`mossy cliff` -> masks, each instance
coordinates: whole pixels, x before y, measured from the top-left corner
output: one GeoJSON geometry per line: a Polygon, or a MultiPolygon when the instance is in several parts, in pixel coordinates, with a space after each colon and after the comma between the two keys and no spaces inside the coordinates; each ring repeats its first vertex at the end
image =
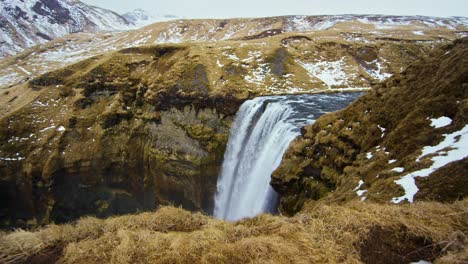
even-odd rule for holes
{"type": "MultiPolygon", "coordinates": [[[[449,134],[464,128],[468,122],[468,62],[468,39],[464,38],[433,52],[431,56],[412,65],[401,73],[378,85],[344,110],[322,116],[315,124],[302,128],[302,135],[292,142],[279,168],[273,173],[271,184],[281,195],[281,211],[292,214],[300,210],[305,203],[311,208],[319,201],[329,203],[340,203],[355,199],[378,202],[390,203],[393,197],[403,196],[404,190],[394,182],[406,174],[428,167],[432,164],[431,155],[418,159],[424,146],[436,146],[449,134]],[[431,119],[436,119],[441,117],[451,118],[451,122],[447,125],[440,127],[431,126],[431,119]]],[[[468,196],[467,157],[440,168],[426,177],[415,178],[418,189],[415,200],[453,201],[468,196]]]]}
{"type": "Polygon", "coordinates": [[[55,222],[67,222],[89,214],[101,217],[152,209],[165,204],[180,205],[189,210],[211,211],[216,184],[216,180],[222,161],[233,116],[244,98],[227,95],[213,95],[208,87],[205,67],[194,59],[180,59],[188,54],[184,47],[156,47],[154,48],[130,49],[105,56],[96,57],[35,79],[15,89],[9,94],[10,108],[0,120],[0,160],[1,226],[29,227],[55,222]]]}

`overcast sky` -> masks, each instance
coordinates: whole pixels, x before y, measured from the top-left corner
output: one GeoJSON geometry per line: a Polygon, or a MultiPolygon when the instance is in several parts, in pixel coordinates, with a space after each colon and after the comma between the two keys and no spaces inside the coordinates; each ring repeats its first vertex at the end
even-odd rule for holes
{"type": "Polygon", "coordinates": [[[183,17],[192,18],[218,18],[241,17],[255,17],[289,15],[310,15],[333,14],[381,14],[404,15],[417,15],[438,16],[442,17],[451,16],[468,16],[468,0],[231,0],[227,1],[213,0],[166,0],[162,1],[152,0],[82,0],[83,2],[105,8],[110,9],[119,13],[124,13],[137,8],[142,8],[154,14],[171,14],[183,17]]]}

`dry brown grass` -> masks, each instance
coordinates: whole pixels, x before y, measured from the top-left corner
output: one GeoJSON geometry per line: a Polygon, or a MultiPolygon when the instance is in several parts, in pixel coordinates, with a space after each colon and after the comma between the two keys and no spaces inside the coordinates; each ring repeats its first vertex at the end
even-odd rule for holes
{"type": "Polygon", "coordinates": [[[36,255],[49,253],[51,248],[59,248],[56,258],[62,263],[362,263],[361,245],[365,243],[370,230],[377,226],[396,232],[404,227],[406,236],[422,237],[440,245],[439,263],[460,263],[467,257],[466,240],[468,199],[450,204],[424,202],[401,206],[354,202],[342,206],[328,205],[319,205],[312,209],[306,207],[303,212],[291,218],[280,216],[263,215],[233,223],[218,220],[199,213],[191,213],[179,208],[171,207],[163,207],[154,212],[114,217],[104,220],[89,217],[83,218],[73,224],[61,225],[52,225],[33,232],[18,230],[14,232],[1,234],[0,241],[0,263],[18,263],[31,261],[36,255]]]}

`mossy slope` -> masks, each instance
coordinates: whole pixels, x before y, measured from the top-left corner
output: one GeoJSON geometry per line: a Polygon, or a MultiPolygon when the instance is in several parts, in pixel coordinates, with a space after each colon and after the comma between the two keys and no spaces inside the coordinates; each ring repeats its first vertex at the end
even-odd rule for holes
{"type": "MultiPolygon", "coordinates": [[[[271,185],[282,195],[281,207],[284,212],[293,213],[299,210],[306,201],[342,202],[359,198],[355,191],[362,190],[361,199],[390,203],[392,197],[400,197],[404,190],[394,182],[407,173],[428,167],[432,163],[428,157],[416,162],[423,147],[436,145],[448,134],[462,129],[468,123],[467,78],[468,39],[464,38],[437,50],[428,58],[414,64],[400,74],[375,87],[361,98],[342,111],[320,117],[315,124],[304,127],[301,135],[290,146],[279,168],[273,173],[271,185]],[[430,119],[442,117],[449,117],[452,121],[450,125],[439,128],[432,127],[430,119]],[[364,183],[358,187],[360,180],[364,183]]],[[[416,178],[416,183],[420,191],[415,195],[417,200],[453,201],[468,196],[466,158],[443,167],[426,178],[416,178]]]]}

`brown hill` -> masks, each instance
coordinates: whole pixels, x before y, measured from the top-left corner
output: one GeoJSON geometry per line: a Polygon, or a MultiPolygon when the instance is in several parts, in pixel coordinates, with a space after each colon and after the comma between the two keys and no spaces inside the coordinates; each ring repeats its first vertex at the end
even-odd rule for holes
{"type": "MultiPolygon", "coordinates": [[[[270,36],[280,36],[284,39],[298,34],[298,38],[290,38],[287,42],[307,39],[311,42],[333,41],[353,46],[358,43],[365,46],[375,46],[379,48],[381,43],[398,45],[409,44],[433,47],[467,35],[467,24],[465,18],[451,18],[382,16],[376,15],[339,15],[337,16],[295,16],[256,18],[180,20],[158,23],[136,30],[120,32],[70,34],[41,45],[36,46],[14,56],[6,58],[0,61],[0,89],[11,86],[65,66],[107,52],[145,45],[184,43],[223,43],[226,48],[233,42],[240,44],[248,40],[266,48],[270,45],[270,36]]],[[[392,52],[393,56],[383,56],[377,51],[378,62],[370,63],[371,70],[379,70],[376,63],[380,64],[383,72],[390,72],[398,71],[407,64],[403,63],[392,65],[396,60],[404,54],[406,49],[402,47],[401,55],[397,49],[392,52]]],[[[310,53],[309,56],[318,55],[315,60],[326,59],[336,61],[341,60],[342,56],[330,58],[329,54],[316,54],[310,53]]],[[[352,61],[345,60],[341,63],[351,68],[355,67],[352,61]]],[[[418,52],[410,52],[414,60],[418,52]]],[[[306,47],[310,44],[305,43],[306,47]]]]}

